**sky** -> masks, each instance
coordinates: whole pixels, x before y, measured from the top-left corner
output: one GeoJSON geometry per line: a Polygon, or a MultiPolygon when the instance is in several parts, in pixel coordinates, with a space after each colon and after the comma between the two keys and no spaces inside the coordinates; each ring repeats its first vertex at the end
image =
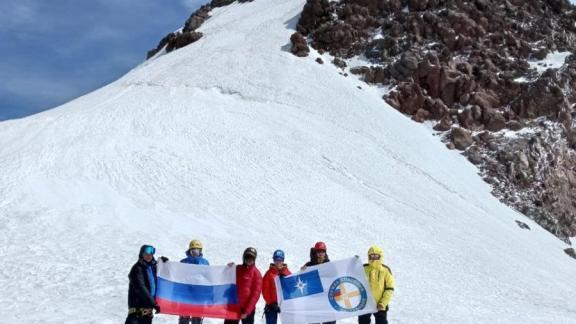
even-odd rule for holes
{"type": "Polygon", "coordinates": [[[148,50],[155,47],[162,37],[181,26],[193,11],[209,0],[0,0],[0,120],[19,118],[55,107],[98,88],[115,80],[143,61],[148,50]]]}

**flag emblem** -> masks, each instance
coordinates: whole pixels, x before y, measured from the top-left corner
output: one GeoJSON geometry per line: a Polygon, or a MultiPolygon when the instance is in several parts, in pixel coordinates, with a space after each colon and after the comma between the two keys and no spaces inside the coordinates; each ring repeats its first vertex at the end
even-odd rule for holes
{"type": "Polygon", "coordinates": [[[317,294],[324,292],[324,291],[318,270],[313,271],[309,272],[298,275],[281,278],[280,279],[282,290],[284,300],[288,300],[296,298],[304,297],[317,294]]]}
{"type": "Polygon", "coordinates": [[[332,283],[328,292],[328,297],[331,305],[335,310],[343,312],[356,312],[365,308],[367,303],[367,291],[363,284],[358,280],[352,277],[346,276],[337,279],[332,283]]]}

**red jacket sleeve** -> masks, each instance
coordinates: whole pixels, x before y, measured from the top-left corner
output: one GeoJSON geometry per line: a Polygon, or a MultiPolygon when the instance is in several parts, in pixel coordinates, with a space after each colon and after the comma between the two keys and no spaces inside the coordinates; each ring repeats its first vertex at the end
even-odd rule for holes
{"type": "Polygon", "coordinates": [[[267,305],[273,302],[274,302],[274,297],[272,294],[272,290],[275,289],[274,277],[271,274],[269,270],[264,276],[262,284],[262,295],[267,305]]]}
{"type": "Polygon", "coordinates": [[[246,307],[244,310],[245,314],[249,314],[253,312],[262,292],[262,277],[260,272],[255,266],[254,268],[254,273],[252,279],[252,289],[250,298],[246,307]]]}

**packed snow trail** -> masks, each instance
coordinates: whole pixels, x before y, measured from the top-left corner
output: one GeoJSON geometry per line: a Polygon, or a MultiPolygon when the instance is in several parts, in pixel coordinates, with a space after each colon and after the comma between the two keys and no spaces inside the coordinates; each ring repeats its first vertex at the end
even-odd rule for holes
{"type": "MultiPolygon", "coordinates": [[[[378,89],[368,88],[355,78],[344,78],[332,64],[317,65],[315,57],[297,58],[285,50],[305,0],[258,0],[216,9],[200,30],[205,36],[192,45],[144,63],[114,83],[60,107],[25,119],[0,123],[0,256],[6,262],[0,269],[0,318],[3,323],[120,323],[126,316],[127,275],[142,243],[155,244],[159,254],[175,260],[182,258],[190,238],[203,239],[206,257],[213,265],[239,261],[244,247],[255,246],[259,252],[258,267],[265,271],[275,248],[285,249],[289,266],[296,271],[308,258],[309,248],[318,240],[326,241],[332,260],[359,254],[364,260],[369,245],[380,244],[398,283],[388,318],[394,323],[565,323],[576,322],[573,281],[576,264],[563,253],[564,244],[529,220],[498,202],[470,163],[457,152],[450,151],[422,125],[416,124],[384,104],[378,89]],[[518,229],[516,218],[530,224],[532,231],[518,229]]],[[[155,323],[175,323],[176,317],[159,315],[155,323]]]]}

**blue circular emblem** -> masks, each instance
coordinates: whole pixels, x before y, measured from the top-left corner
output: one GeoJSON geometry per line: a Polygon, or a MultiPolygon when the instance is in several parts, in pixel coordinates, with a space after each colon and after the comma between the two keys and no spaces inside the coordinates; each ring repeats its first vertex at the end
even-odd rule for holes
{"type": "Polygon", "coordinates": [[[360,281],[352,277],[347,276],[336,279],[331,285],[328,292],[328,297],[331,305],[335,310],[343,312],[355,312],[364,309],[367,303],[367,291],[360,281]]]}

